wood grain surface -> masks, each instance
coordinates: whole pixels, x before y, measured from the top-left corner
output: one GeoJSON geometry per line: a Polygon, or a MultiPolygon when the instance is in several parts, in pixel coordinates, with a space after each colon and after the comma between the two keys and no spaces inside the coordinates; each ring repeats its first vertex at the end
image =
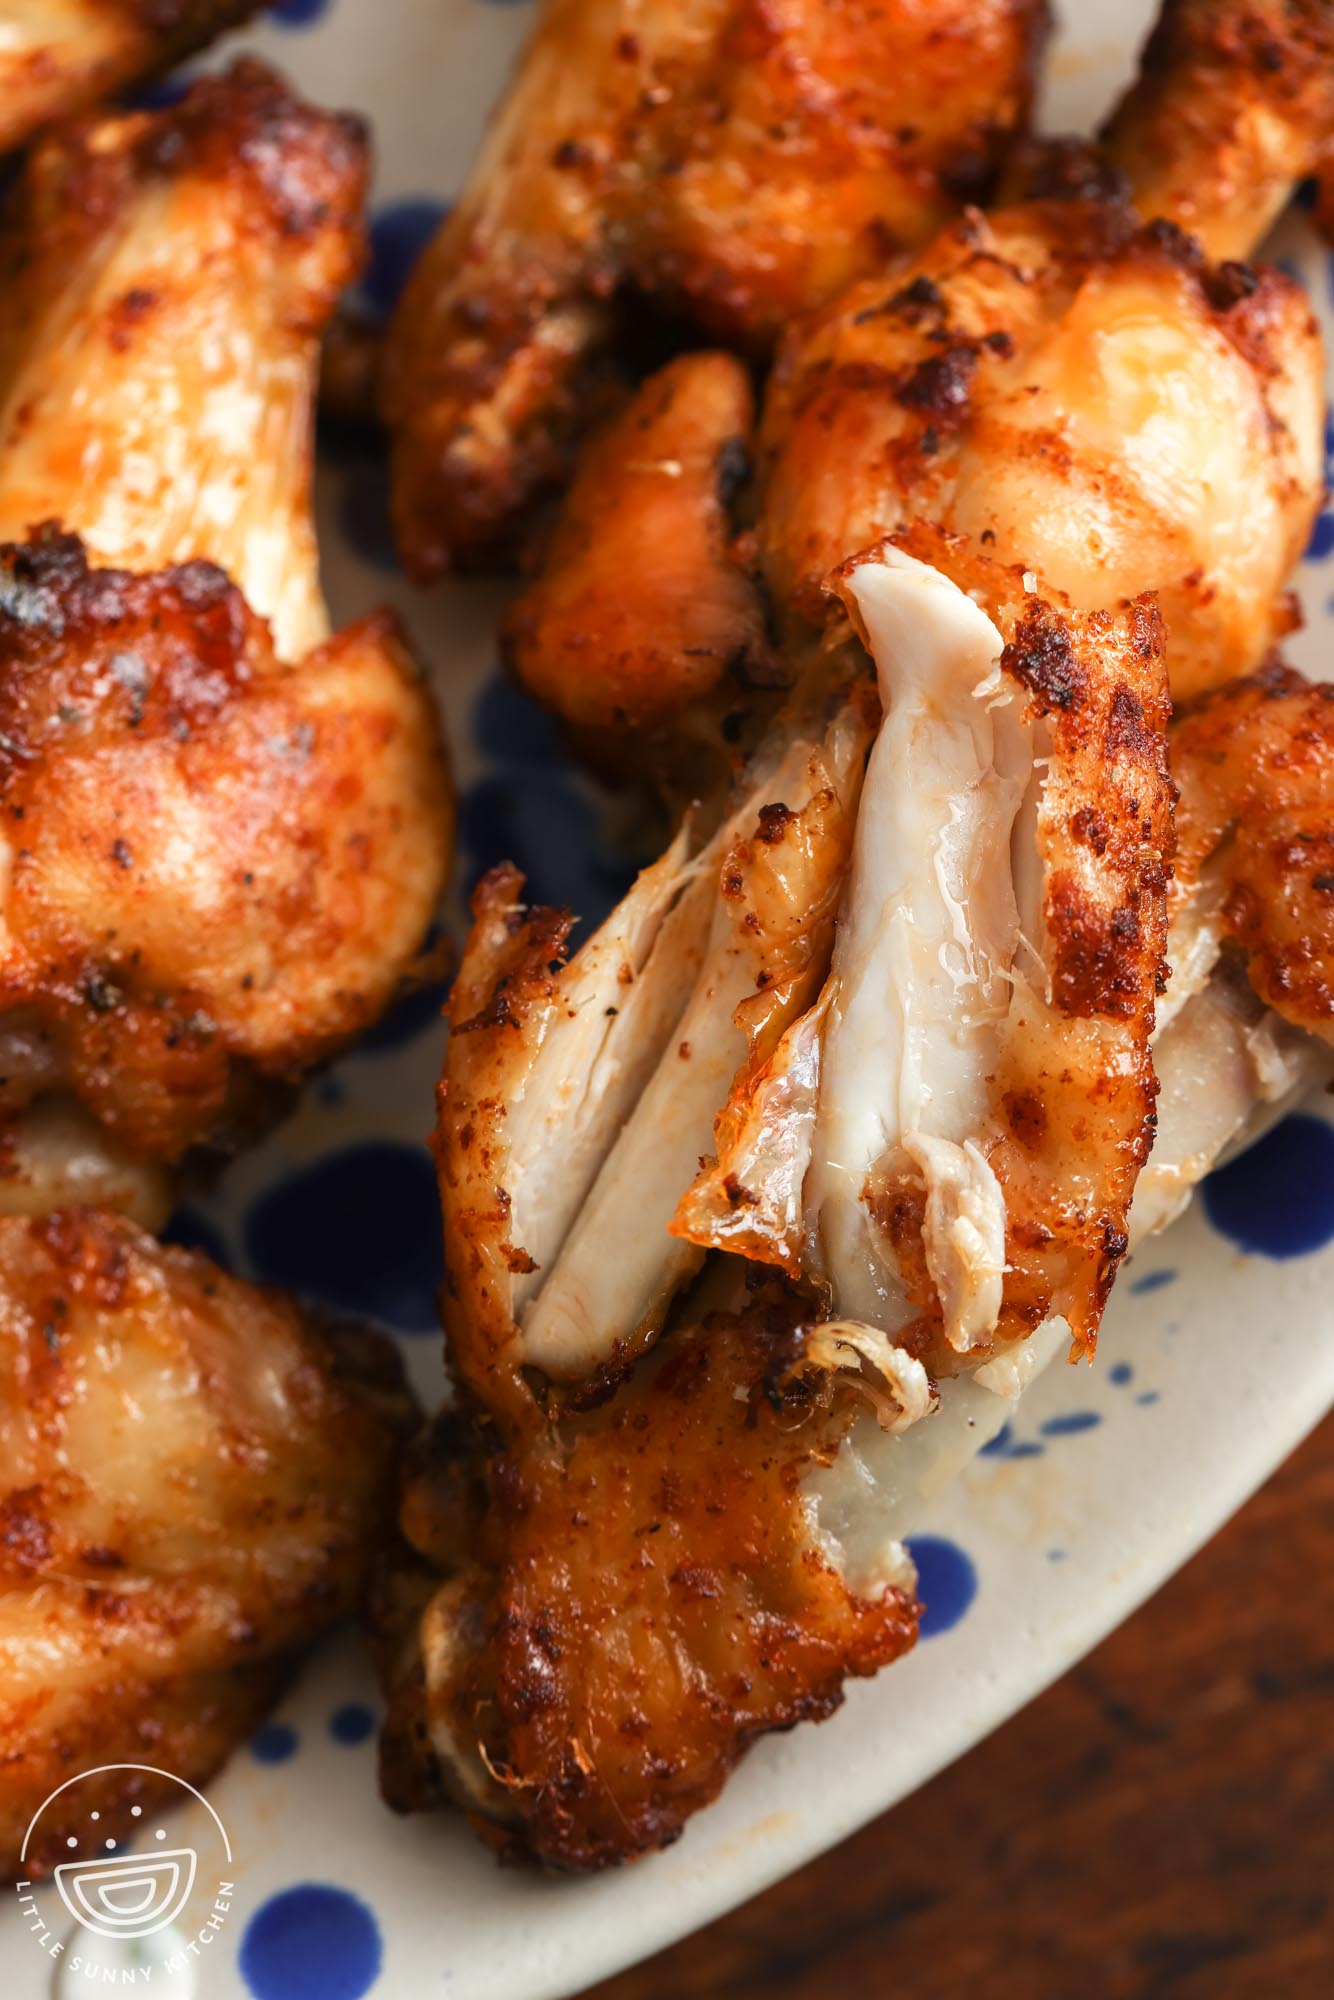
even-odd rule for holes
{"type": "Polygon", "coordinates": [[[882,2000],[1320,2000],[1334,2000],[1334,1417],[1329,1419],[1237,1518],[1142,1610],[1050,1691],[934,1782],[807,1869],[654,1960],[594,1989],[596,2000],[882,2000]]]}

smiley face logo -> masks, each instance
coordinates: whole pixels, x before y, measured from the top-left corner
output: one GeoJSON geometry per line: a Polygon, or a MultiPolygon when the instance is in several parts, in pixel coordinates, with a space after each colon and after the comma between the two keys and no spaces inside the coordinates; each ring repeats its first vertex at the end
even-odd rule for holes
{"type": "MultiPolygon", "coordinates": [[[[53,1925],[55,1905],[48,1893],[52,1883],[63,1908],[83,1931],[121,1942],[150,1938],[181,1920],[198,1886],[213,1901],[204,1926],[211,1934],[230,1901],[232,1849],[224,1826],[214,1807],[190,1783],[156,1767],[129,1764],[101,1766],[70,1779],[48,1796],[29,1824],[21,1851],[21,1874],[32,1856],[36,1873],[51,1872],[46,1894],[47,1922],[53,1925]],[[193,1839],[172,1839],[164,1821],[176,1807],[195,1807],[187,1823],[193,1839]],[[154,1800],[153,1806],[124,1802],[137,1796],[154,1800]],[[55,1851],[66,1855],[52,1867],[55,1851]],[[217,1889],[206,1886],[216,1874],[217,1889]]],[[[36,1915],[41,1888],[25,1881],[19,1885],[36,1915]]]]}

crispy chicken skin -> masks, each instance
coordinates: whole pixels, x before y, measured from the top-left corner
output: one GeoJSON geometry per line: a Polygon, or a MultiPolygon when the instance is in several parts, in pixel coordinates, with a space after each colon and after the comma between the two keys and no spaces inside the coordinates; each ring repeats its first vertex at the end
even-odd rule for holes
{"type": "Polygon", "coordinates": [[[722,352],[683,356],[655,374],[582,455],[541,578],[516,605],[505,630],[508,659],[533,695],[581,729],[643,730],[710,695],[728,671],[746,680],[766,676],[769,650],[759,596],[734,555],[730,503],[748,471],[747,443],[755,420],[749,376],[739,362],[722,352]]]}
{"type": "Polygon", "coordinates": [[[248,61],[197,84],[170,110],[86,123],[45,140],[28,161],[7,251],[12,278],[0,348],[0,769],[0,1046],[4,1047],[0,1211],[39,1209],[52,1198],[57,1129],[75,1152],[65,1199],[115,1199],[149,1222],[161,1216],[161,1186],[144,1186],[142,1169],[239,1136],[275,1091],[348,1043],[421,968],[420,951],[444,886],[452,827],[448,778],[435,710],[394,618],[376,613],[330,638],[311,513],[312,399],[321,331],[359,257],[367,149],[357,123],[304,106],[269,69],[248,61]]]}
{"type": "Polygon", "coordinates": [[[294,660],[328,636],[310,503],[313,395],[321,337],[341,288],[360,269],[368,145],[359,121],[307,106],[266,66],[243,59],[222,76],[199,80],[180,103],[164,111],[87,120],[39,144],[25,165],[6,245],[6,311],[0,333],[0,539],[19,542],[38,523],[55,519],[82,536],[96,560],[142,571],[203,556],[226,570],[254,612],[272,622],[278,657],[294,660]]]}
{"type": "Polygon", "coordinates": [[[168,1160],[224,1136],[259,1079],[290,1080],[349,1041],[382,1011],[418,951],[439,890],[445,786],[429,703],[392,619],[383,613],[358,621],[293,667],[275,660],[271,636],[221,570],[200,561],[141,575],[91,568],[79,540],[49,530],[20,547],[0,547],[0,821],[4,862],[0,909],[0,1033],[7,1050],[0,1105],[14,1112],[53,1088],[72,1094],[131,1156],[168,1160]]]}
{"type": "Polygon", "coordinates": [[[408,284],[391,333],[384,377],[387,415],[395,435],[395,515],[404,560],[419,578],[505,556],[528,535],[533,498],[562,480],[605,373],[617,292],[626,285],[743,350],[762,354],[788,319],[903,247],[923,243],[962,200],[982,194],[1010,136],[1025,124],[1047,15],[1039,0],[879,0],[812,7],[803,0],[693,0],[648,14],[624,0],[547,0],[461,200],[408,284]]]}
{"type": "MultiPolygon", "coordinates": [[[[0,1436],[4,1469],[0,1551],[0,1869],[15,1872],[26,1824],[40,1803],[70,1772],[103,1763],[149,1762],[201,1784],[254,1725],[304,1645],[356,1606],[390,1498],[396,1429],[409,1411],[393,1349],[369,1335],[317,1327],[286,1300],[227,1277],[200,1256],[161,1248],[126,1220],[73,1209],[39,1220],[0,1219],[0,1436]]],[[[98,1805],[111,1837],[131,1831],[130,1803],[153,1804],[152,1781],[120,1777],[109,1779],[98,1805]]],[[[62,1858],[64,1828],[46,1820],[43,1849],[25,1860],[29,1877],[62,1858]]]]}
{"type": "Polygon", "coordinates": [[[812,1541],[799,1487],[805,1469],[831,1456],[850,1419],[852,1398],[813,1394],[801,1373],[800,1304],[776,1295],[678,1329],[609,1399],[552,1427],[532,1450],[461,1459],[456,1418],[429,1434],[407,1491],[403,1521],[438,1566],[452,1567],[445,1537],[465,1537],[469,1556],[423,1605],[419,1653],[401,1629],[430,1584],[408,1567],[377,1612],[391,1695],[383,1758],[388,1802],[406,1810],[436,1803],[444,1791],[501,1823],[507,1837],[556,1868],[595,1869],[670,1843],[690,1814],[713,1800],[739,1756],[760,1733],[826,1715],[839,1705],[844,1677],[871,1674],[909,1648],[917,1633],[910,1573],[872,1598],[857,1595],[812,1541]]]}
{"type": "MultiPolygon", "coordinates": [[[[754,453],[753,536],[720,546],[707,588],[693,602],[689,661],[657,639],[674,627],[659,605],[659,579],[672,572],[665,540],[638,537],[634,512],[648,513],[648,476],[602,445],[595,503],[591,469],[573,487],[544,571],[512,612],[516,665],[527,686],[566,718],[582,718],[596,699],[602,724],[626,730],[651,713],[658,728],[699,703],[698,660],[719,661],[741,614],[759,624],[767,604],[779,627],[768,674],[796,672],[793,649],[828,616],[827,578],[845,559],[915,517],[972,536],[1002,561],[1030,566],[1080,610],[1104,610],[1154,589],[1167,624],[1172,686],[1179,697],[1255,667],[1293,618],[1283,587],[1307,540],[1322,494],[1323,357],[1317,327],[1301,288],[1275,269],[1212,264],[1171,224],[1144,225],[1120,199],[1076,196],[963,217],[914,260],[856,284],[784,337],[768,384],[754,453]],[[594,506],[617,523],[615,547],[577,539],[594,506]]],[[[681,480],[675,490],[678,542],[701,541],[720,501],[681,480]]],[[[670,463],[696,417],[678,392],[654,434],[657,457],[670,463]]],[[[655,405],[659,378],[649,379],[635,408],[655,405]]],[[[714,685],[745,691],[715,669],[714,685]]]]}
{"type": "Polygon", "coordinates": [[[1031,566],[1082,610],[1108,608],[1145,590],[1155,590],[1167,625],[1172,689],[1177,698],[1256,666],[1291,616],[1281,591],[1307,540],[1322,493],[1323,357],[1317,327],[1301,288],[1276,270],[1213,265],[1172,225],[1143,225],[1119,203],[1078,199],[965,218],[890,280],[864,281],[784,343],[766,402],[761,439],[763,496],[758,529],[766,577],[779,602],[818,618],[826,575],[840,560],[914,514],[983,540],[999,560],[1031,566]]]}
{"type": "Polygon", "coordinates": [[[380,1648],[391,1701],[384,1775],[390,1802],[413,1807],[448,1791],[554,1866],[597,1867],[672,1839],[759,1733],[832,1708],[846,1677],[873,1671],[912,1642],[911,1574],[870,1473],[849,1527],[831,1479],[867,1456],[866,1426],[890,1448],[965,1377],[1019,1367],[1038,1327],[1057,1318],[1087,1351],[1126,1243],[1129,1203],[1151,1139],[1156,1086],[1149,1047],[1163,964],[1171,836],[1163,634],[1151,602],[1082,614],[938,528],[923,525],[847,564],[837,580],[849,619],[753,756],[731,813],[707,842],[685,831],[568,963],[569,913],[524,908],[512,869],[482,883],[454,997],[437,1141],[446,1234],[445,1316],[452,1365],[467,1399],[406,1488],[402,1525],[427,1569],[402,1564],[382,1591],[380,1648]]]}
{"type": "Polygon", "coordinates": [[[82,111],[113,92],[171,66],[259,10],[260,0],[5,0],[0,17],[0,154],[24,144],[39,127],[82,111]]]}
{"type": "Polygon", "coordinates": [[[1298,181],[1322,168],[1334,139],[1334,4],[1329,0],[1167,0],[1143,51],[1138,79],[1110,120],[1103,136],[1110,159],[1125,171],[1142,212],[1171,219],[1195,236],[1213,258],[1246,257],[1280,212],[1298,181]]]}
{"type": "Polygon", "coordinates": [[[1200,701],[1178,722],[1172,737],[1172,766],[1180,794],[1177,815],[1179,850],[1173,900],[1185,907],[1205,888],[1219,945],[1242,955],[1249,984],[1264,1004],[1293,1026],[1334,1041],[1334,685],[1313,683],[1275,659],[1258,674],[1227,686],[1200,701]]]}

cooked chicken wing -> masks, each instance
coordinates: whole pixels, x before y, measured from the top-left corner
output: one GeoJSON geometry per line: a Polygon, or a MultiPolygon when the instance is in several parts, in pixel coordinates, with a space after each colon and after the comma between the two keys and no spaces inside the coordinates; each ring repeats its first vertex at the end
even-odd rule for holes
{"type": "Polygon", "coordinates": [[[626,0],[548,0],[462,198],[407,286],[391,335],[384,377],[387,415],[396,436],[395,512],[403,556],[419,577],[506,554],[529,536],[533,498],[560,481],[606,377],[618,294],[626,285],[743,349],[762,353],[789,319],[904,246],[922,243],[963,200],[983,192],[1009,137],[1026,122],[1045,19],[1043,0],[890,0],[885,4],[688,0],[650,13],[626,0]]]}
{"type": "Polygon", "coordinates": [[[39,127],[85,109],[113,92],[167,68],[258,11],[262,0],[0,0],[0,154],[25,143],[39,127]]]}
{"type": "Polygon", "coordinates": [[[72,1142],[67,1199],[114,1197],[155,1220],[161,1190],[139,1171],[243,1131],[270,1092],[347,1043],[415,973],[448,866],[449,788],[434,708],[394,619],[378,613],[329,638],[310,511],[311,401],[321,329],[358,257],[366,149],[357,126],[300,104],[270,71],[245,63],[196,85],[175,109],[81,126],[39,145],[27,166],[0,352],[0,538],[0,682],[0,1104],[12,1136],[0,1173],[0,1209],[24,1210],[50,1199],[56,1137],[72,1142]],[[12,1121],[40,1103],[42,1145],[12,1121]]]}
{"type": "Polygon", "coordinates": [[[745,1747],[762,1732],[825,1716],[839,1705],[845,1676],[871,1674],[909,1648],[917,1630],[911,1565],[901,1555],[884,1573],[851,1588],[813,1534],[801,1483],[807,1469],[832,1457],[858,1406],[807,1379],[801,1304],[777,1287],[738,1310],[713,1312],[668,1338],[607,1400],[550,1428],[529,1452],[480,1458],[454,1419],[445,1418],[423,1442],[403,1521],[425,1560],[405,1565],[382,1594],[378,1619],[391,1707],[383,1741],[385,1796],[402,1811],[432,1806],[449,1796],[509,1828],[512,1837],[554,1867],[593,1869],[666,1844],[717,1792],[745,1747]]]}
{"type": "Polygon", "coordinates": [[[828,1710],[845,1675],[873,1670],[911,1637],[910,1587],[895,1509],[849,1503],[846,1483],[892,1481],[865,1429],[891,1453],[971,1376],[984,1403],[1036,1364],[1035,1330],[1055,1322],[1087,1351],[1127,1240],[1127,1210],[1152,1132],[1155,1083],[1148,1049],[1164,964],[1170,812],[1162,635],[1152,603],[1076,614],[1036,579],[921,525],[845,564],[837,583],[848,615],[753,758],[730,816],[702,844],[686,830],[595,936],[562,966],[567,918],[521,908],[512,872],[484,883],[454,1002],[439,1131],[451,1363],[498,1445],[469,1471],[451,1433],[406,1500],[407,1536],[449,1582],[402,1579],[384,1615],[395,1713],[386,1753],[391,1796],[410,1804],[413,1742],[426,1794],[443,1785],[517,1824],[521,1840],[560,1865],[596,1866],[672,1837],[760,1730],[828,1710]],[[437,1544],[440,1481],[479,1516],[478,1557],[462,1564],[457,1524],[437,1544]],[[776,1544],[732,1528],[750,1506],[775,1525],[776,1544]],[[656,1520],[699,1554],[643,1549],[656,1520]],[[755,1669],[775,1656],[777,1618],[789,1642],[777,1680],[755,1669]],[[768,1286],[766,1310],[747,1314],[747,1287],[768,1286]]]}
{"type": "MultiPolygon", "coordinates": [[[[698,421],[703,398],[666,407],[648,461],[632,463],[634,427],[665,386],[654,377],[573,487],[545,572],[512,612],[513,659],[528,687],[568,718],[623,729],[729,688],[742,695],[746,654],[731,641],[739,620],[759,621],[766,599],[779,615],[781,664],[826,615],[828,576],[849,556],[911,518],[927,519],[980,540],[998,559],[1031,567],[1082,610],[1111,608],[1144,590],[1156,590],[1167,625],[1172,688],[1179,697],[1254,667],[1294,617],[1283,587],[1307,540],[1323,494],[1323,354],[1316,324],[1301,288],[1276,270],[1210,264],[1172,227],[1142,226],[1119,201],[1080,198],[967,217],[889,279],[865,280],[792,333],[781,346],[759,426],[755,543],[728,543],[724,497],[696,476],[675,478],[675,445],[698,421]],[[672,577],[673,549],[699,546],[708,520],[712,557],[685,623],[658,610],[658,579],[672,577]],[[674,495],[654,518],[661,531],[630,567],[619,554],[654,505],[653,489],[674,495]],[[583,529],[595,512],[618,519],[617,545],[591,543],[583,529]]],[[[728,461],[738,461],[746,440],[739,428],[728,461]]]]}
{"type": "MultiPolygon", "coordinates": [[[[0,1432],[4,1470],[0,1517],[0,1870],[13,1872],[31,1814],[70,1772],[101,1764],[150,1762],[200,1784],[257,1721],[305,1644],[355,1607],[389,1504],[396,1427],[409,1411],[391,1346],[365,1334],[317,1327],[283,1299],[228,1278],[201,1257],[159,1247],[124,1220],[71,1209],[39,1221],[0,1218],[0,1432]]],[[[110,1774],[97,1805],[112,1838],[132,1830],[124,1772],[110,1774]]],[[[24,1863],[32,1875],[63,1855],[62,1827],[46,1816],[44,1848],[24,1863]]],[[[154,1800],[150,1778],[133,1800],[154,1800]]]]}
{"type": "Polygon", "coordinates": [[[1161,15],[1142,53],[1139,78],[1111,118],[1103,136],[1110,157],[1127,175],[1142,212],[1171,219],[1193,234],[1214,258],[1245,257],[1262,237],[1302,178],[1321,169],[1334,139],[1334,4],[1329,0],[1164,0],[1161,15]]]}

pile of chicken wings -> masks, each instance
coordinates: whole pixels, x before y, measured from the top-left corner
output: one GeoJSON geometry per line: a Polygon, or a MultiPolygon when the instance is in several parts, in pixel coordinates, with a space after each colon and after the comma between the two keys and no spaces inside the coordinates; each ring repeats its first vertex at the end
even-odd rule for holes
{"type": "Polygon", "coordinates": [[[363,246],[367,134],[243,58],[148,112],[106,101],[253,12],[246,4],[20,6],[0,53],[0,137],[19,156],[0,247],[0,1356],[0,1824],[10,1865],[31,1811],[86,1751],[205,1778],[250,1729],[320,1629],[361,1608],[387,1694],[381,1786],[399,1810],[460,1804],[492,1842],[561,1869],[604,1868],[672,1841],[762,1733],[830,1713],[845,1686],[911,1648],[921,1607],[903,1537],[926,1493],[981,1445],[1052,1356],[1093,1360],[1102,1312],[1128,1250],[1177,1215],[1208,1168],[1334,1070],[1334,694],[1283,662],[1293,575],[1322,502],[1325,355],[1301,286],[1252,254],[1301,181],[1334,210],[1334,0],[1166,0],[1134,82],[1095,139],[1037,138],[1029,127],[1049,26],[1042,0],[545,1],[462,198],[420,260],[368,372],[392,452],[394,529],[409,574],[518,569],[502,636],[509,666],[597,772],[613,771],[669,823],[663,852],[576,950],[576,912],[531,905],[512,865],[482,878],[457,958],[436,1127],[449,1401],[422,1427],[387,1344],[155,1240],[177,1195],[281,1117],[310,1073],[439,967],[428,940],[448,882],[453,808],[440,726],[407,632],[385,611],[330,632],[310,506],[313,404],[363,246]]]}

